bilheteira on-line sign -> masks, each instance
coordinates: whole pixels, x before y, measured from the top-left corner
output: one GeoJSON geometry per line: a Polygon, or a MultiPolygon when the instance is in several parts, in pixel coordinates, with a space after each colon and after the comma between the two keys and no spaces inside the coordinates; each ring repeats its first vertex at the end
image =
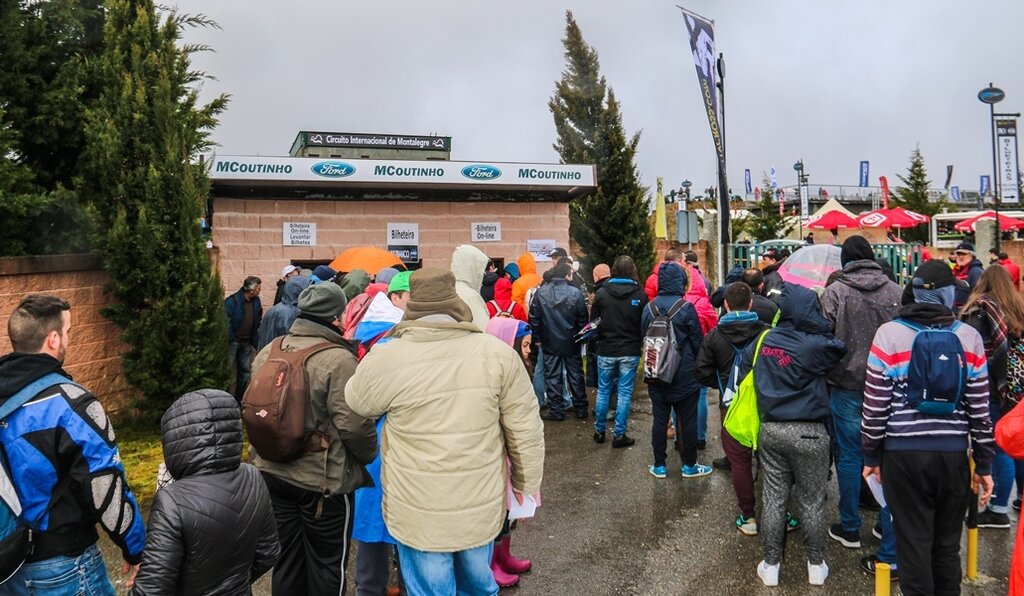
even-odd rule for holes
{"type": "Polygon", "coordinates": [[[316,246],[316,223],[311,222],[307,223],[301,222],[283,222],[283,240],[282,244],[285,246],[316,246]]]}
{"type": "Polygon", "coordinates": [[[494,242],[501,241],[501,222],[477,222],[471,224],[471,242],[494,242]]]}

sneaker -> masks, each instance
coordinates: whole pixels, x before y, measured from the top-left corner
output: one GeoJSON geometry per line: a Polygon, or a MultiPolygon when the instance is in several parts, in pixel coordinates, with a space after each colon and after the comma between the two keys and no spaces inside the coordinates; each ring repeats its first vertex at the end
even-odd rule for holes
{"type": "Polygon", "coordinates": [[[681,470],[682,476],[684,478],[694,478],[711,474],[712,468],[709,466],[698,464],[693,465],[695,466],[683,466],[681,470]]]}
{"type": "Polygon", "coordinates": [[[824,560],[818,565],[811,564],[808,560],[807,570],[808,568],[808,581],[810,585],[820,586],[824,584],[830,570],[824,560]]]}
{"type": "Polygon", "coordinates": [[[726,471],[731,470],[731,463],[727,457],[722,457],[720,458],[713,459],[712,464],[715,469],[726,470],[726,471]]]}
{"type": "Polygon", "coordinates": [[[558,415],[553,414],[549,411],[540,414],[541,419],[547,421],[564,421],[565,419],[564,414],[558,415]]]}
{"type": "Polygon", "coordinates": [[[624,434],[622,435],[613,437],[612,446],[614,448],[624,448],[632,446],[635,444],[635,440],[624,434]]]}
{"type": "Polygon", "coordinates": [[[848,548],[861,548],[861,543],[859,531],[848,531],[843,528],[842,525],[838,524],[832,524],[829,530],[828,535],[832,538],[848,548]]]}
{"type": "Polygon", "coordinates": [[[801,524],[799,518],[787,512],[786,519],[786,531],[789,532],[799,529],[801,524]]]}
{"type": "Polygon", "coordinates": [[[778,586],[780,566],[781,564],[769,565],[763,560],[758,564],[757,573],[765,586],[772,587],[778,586]]]}
{"type": "Polygon", "coordinates": [[[651,465],[649,469],[649,473],[656,478],[663,479],[667,477],[667,470],[666,466],[655,466],[651,465]]]}
{"type": "Polygon", "coordinates": [[[758,533],[758,527],[755,517],[745,518],[741,513],[736,520],[735,524],[738,530],[745,535],[750,536],[756,536],[758,533]]]}
{"type": "Polygon", "coordinates": [[[880,522],[875,524],[872,528],[872,534],[876,539],[881,540],[882,538],[882,527],[880,522]]]}
{"type": "Polygon", "coordinates": [[[986,509],[977,515],[977,528],[1003,529],[1009,529],[1011,526],[1010,519],[1006,513],[997,513],[989,509],[986,509]]]}
{"type": "Polygon", "coordinates": [[[1012,506],[1015,511],[1021,511],[1022,507],[1022,502],[1021,498],[1017,498],[1012,502],[1012,506]]]}
{"type": "Polygon", "coordinates": [[[593,437],[594,442],[602,445],[605,441],[605,432],[599,432],[595,431],[593,437]]]}
{"type": "Polygon", "coordinates": [[[706,448],[706,440],[698,440],[697,443],[697,449],[700,450],[705,450],[706,448]]]}
{"type": "MultiPolygon", "coordinates": [[[[875,575],[877,571],[877,566],[880,562],[876,554],[860,558],[860,566],[863,571],[871,575],[875,575]]],[[[890,581],[898,581],[899,579],[898,571],[895,564],[890,564],[890,581]]]]}

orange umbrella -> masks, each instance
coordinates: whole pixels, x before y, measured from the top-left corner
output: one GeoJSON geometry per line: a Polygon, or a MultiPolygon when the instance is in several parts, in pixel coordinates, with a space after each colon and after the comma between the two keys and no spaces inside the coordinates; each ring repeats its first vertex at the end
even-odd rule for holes
{"type": "Polygon", "coordinates": [[[348,249],[339,254],[330,264],[331,268],[338,272],[349,272],[356,269],[361,269],[367,272],[372,276],[380,269],[402,264],[402,260],[391,252],[372,246],[363,246],[348,249]]]}

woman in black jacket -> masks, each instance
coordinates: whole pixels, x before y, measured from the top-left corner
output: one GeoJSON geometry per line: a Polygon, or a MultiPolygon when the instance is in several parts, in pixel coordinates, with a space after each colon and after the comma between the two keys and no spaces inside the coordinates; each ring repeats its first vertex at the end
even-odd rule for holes
{"type": "Polygon", "coordinates": [[[268,491],[256,467],[241,462],[242,442],[240,411],[234,398],[224,391],[205,389],[183,395],[164,414],[161,425],[165,465],[175,481],[156,492],[150,515],[143,558],[133,594],[251,595],[251,584],[275,564],[280,553],[276,524],[268,491]]]}

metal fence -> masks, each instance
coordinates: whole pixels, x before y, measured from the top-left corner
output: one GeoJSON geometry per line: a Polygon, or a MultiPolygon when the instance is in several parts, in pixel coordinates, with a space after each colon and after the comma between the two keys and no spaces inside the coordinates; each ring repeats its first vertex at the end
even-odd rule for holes
{"type": "MultiPolygon", "coordinates": [[[[876,260],[889,265],[898,284],[904,285],[908,282],[916,269],[921,264],[922,245],[917,243],[882,243],[872,245],[876,260]]],[[[735,244],[730,245],[731,258],[729,267],[740,265],[745,268],[758,267],[764,252],[770,248],[781,249],[785,248],[791,251],[797,250],[806,244],[799,241],[771,241],[763,243],[735,244]]]]}

